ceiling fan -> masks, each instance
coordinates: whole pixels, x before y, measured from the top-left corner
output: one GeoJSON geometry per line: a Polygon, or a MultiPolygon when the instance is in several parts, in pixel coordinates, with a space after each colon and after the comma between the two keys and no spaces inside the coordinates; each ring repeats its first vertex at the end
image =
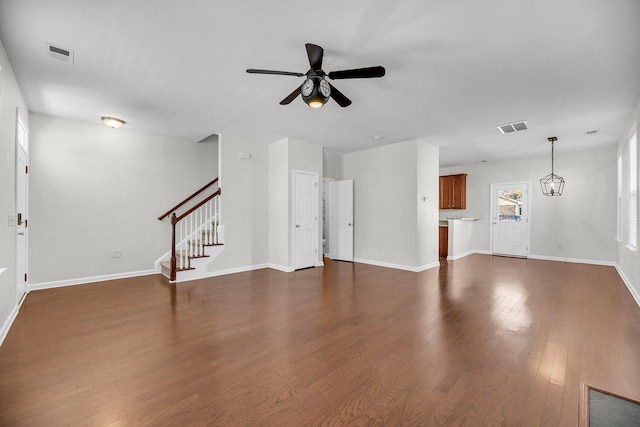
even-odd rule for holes
{"type": "Polygon", "coordinates": [[[314,44],[306,43],[306,49],[310,65],[310,69],[305,73],[256,69],[247,69],[246,73],[263,74],[286,75],[300,77],[306,76],[306,80],[289,95],[280,102],[281,105],[287,105],[293,101],[298,95],[302,95],[302,99],[312,108],[316,108],[320,107],[326,103],[331,96],[341,107],[347,107],[353,102],[349,99],[326,80],[326,77],[336,79],[372,78],[383,77],[385,74],[385,67],[379,66],[337,71],[326,73],[322,70],[323,54],[323,48],[314,44]]]}

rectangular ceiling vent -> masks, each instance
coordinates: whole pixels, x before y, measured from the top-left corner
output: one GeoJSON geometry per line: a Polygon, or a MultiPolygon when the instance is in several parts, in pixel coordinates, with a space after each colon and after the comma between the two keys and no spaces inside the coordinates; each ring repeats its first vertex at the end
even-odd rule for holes
{"type": "Polygon", "coordinates": [[[50,43],[45,43],[50,56],[55,59],[72,64],[74,63],[74,54],[73,50],[71,50],[54,45],[50,43]]]}
{"type": "Polygon", "coordinates": [[[520,121],[512,123],[497,126],[498,130],[503,134],[527,130],[528,128],[526,121],[520,121]]]}

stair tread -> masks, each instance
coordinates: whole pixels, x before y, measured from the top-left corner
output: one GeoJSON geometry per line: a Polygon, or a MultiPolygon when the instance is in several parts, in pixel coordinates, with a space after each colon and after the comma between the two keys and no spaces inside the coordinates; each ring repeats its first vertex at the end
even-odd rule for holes
{"type": "Polygon", "coordinates": [[[176,257],[183,256],[183,257],[187,257],[192,259],[195,258],[199,258],[208,257],[210,256],[205,254],[203,255],[199,255],[195,254],[193,255],[189,255],[189,251],[185,250],[177,250],[176,253],[176,257]]]}
{"type": "MultiPolygon", "coordinates": [[[[163,267],[169,270],[171,269],[171,262],[169,261],[161,261],[160,264],[163,267]]],[[[192,270],[196,268],[194,267],[189,267],[179,268],[179,267],[175,270],[177,271],[181,271],[192,270]]]]}
{"type": "Polygon", "coordinates": [[[217,243],[202,243],[202,240],[190,240],[186,241],[191,245],[195,245],[197,246],[201,245],[201,244],[205,246],[210,245],[214,245],[217,243]]]}

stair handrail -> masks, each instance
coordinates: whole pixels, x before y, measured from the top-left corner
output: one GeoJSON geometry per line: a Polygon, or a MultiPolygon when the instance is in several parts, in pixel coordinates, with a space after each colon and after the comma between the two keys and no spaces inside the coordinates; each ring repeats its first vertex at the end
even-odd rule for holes
{"type": "MultiPolygon", "coordinates": [[[[180,221],[206,203],[214,198],[219,195],[221,195],[221,188],[218,188],[215,192],[182,214],[176,218],[176,223],[180,221]]],[[[174,225],[173,220],[172,221],[172,225],[174,225]]]]}
{"type": "MultiPolygon", "coordinates": [[[[216,197],[221,195],[221,188],[218,188],[215,192],[179,216],[174,212],[171,213],[171,218],[172,234],[170,266],[171,267],[170,278],[171,282],[176,280],[177,267],[176,246],[176,225],[182,220],[216,197]]],[[[206,188],[206,186],[194,194],[191,198],[199,193],[206,188]]],[[[207,185],[207,186],[211,185],[217,181],[217,177],[216,179],[207,185]]]]}
{"type": "Polygon", "coordinates": [[[182,206],[187,203],[202,192],[208,188],[213,185],[218,181],[218,176],[216,178],[189,196],[181,202],[160,216],[159,215],[158,220],[162,220],[167,217],[173,213],[182,206]]]}

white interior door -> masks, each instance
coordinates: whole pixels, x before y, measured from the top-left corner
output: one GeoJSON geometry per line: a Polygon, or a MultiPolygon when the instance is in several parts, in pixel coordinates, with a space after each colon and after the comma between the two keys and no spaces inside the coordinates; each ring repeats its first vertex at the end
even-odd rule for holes
{"type": "Polygon", "coordinates": [[[17,303],[23,297],[26,292],[27,286],[27,260],[28,252],[27,241],[28,207],[27,203],[28,197],[28,173],[27,175],[28,159],[27,151],[28,143],[28,135],[27,131],[18,114],[16,129],[16,234],[16,291],[17,303]]]}
{"type": "Polygon", "coordinates": [[[493,254],[520,257],[527,257],[529,249],[529,183],[510,183],[508,184],[492,184],[492,220],[491,245],[493,254]]]}
{"type": "Polygon", "coordinates": [[[343,180],[339,181],[329,182],[330,204],[330,257],[333,259],[347,261],[353,261],[353,180],[343,180]]]}
{"type": "Polygon", "coordinates": [[[300,269],[315,266],[318,258],[318,194],[318,175],[314,173],[295,171],[293,173],[293,222],[294,226],[293,231],[293,239],[294,269],[300,269]]]}

